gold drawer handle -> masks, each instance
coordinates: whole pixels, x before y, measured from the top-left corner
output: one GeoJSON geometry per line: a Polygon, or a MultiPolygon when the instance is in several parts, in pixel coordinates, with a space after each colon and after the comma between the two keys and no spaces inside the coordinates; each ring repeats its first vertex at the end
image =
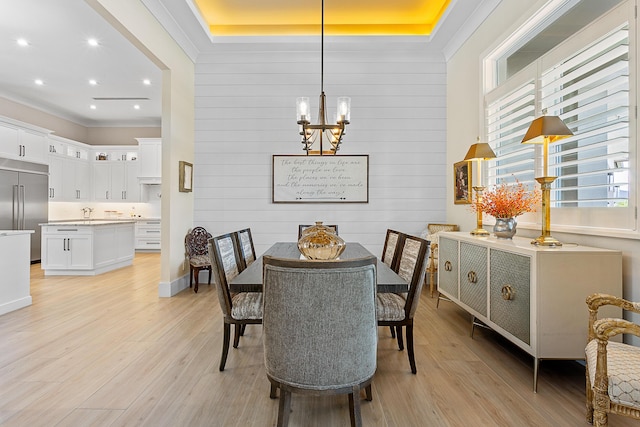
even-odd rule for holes
{"type": "Polygon", "coordinates": [[[469,271],[467,276],[469,283],[473,283],[473,284],[477,283],[478,280],[476,272],[472,271],[469,271]]]}
{"type": "Polygon", "coordinates": [[[513,300],[514,296],[514,292],[511,286],[509,285],[504,285],[501,290],[501,294],[503,299],[506,300],[513,300]]]}
{"type": "Polygon", "coordinates": [[[446,261],[444,264],[444,269],[449,272],[452,271],[452,265],[450,261],[446,261]]]}

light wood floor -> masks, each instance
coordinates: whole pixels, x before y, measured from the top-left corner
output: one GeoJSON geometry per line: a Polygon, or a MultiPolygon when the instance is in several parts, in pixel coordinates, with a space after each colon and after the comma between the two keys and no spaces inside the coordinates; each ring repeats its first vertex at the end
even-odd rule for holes
{"type": "MultiPolygon", "coordinates": [[[[138,254],[133,266],[95,277],[44,277],[39,265],[31,266],[33,305],[0,317],[0,426],[190,426],[274,426],[278,402],[269,398],[269,385],[264,372],[260,326],[249,325],[238,349],[231,348],[225,372],[217,371],[221,349],[222,322],[215,290],[205,284],[197,295],[187,290],[172,298],[158,298],[159,254],[138,254]]],[[[442,303],[437,311],[434,300],[423,294],[416,320],[417,375],[411,375],[406,353],[398,351],[386,328],[380,328],[378,368],[373,384],[373,402],[362,401],[362,413],[365,426],[588,426],[584,418],[584,369],[574,361],[542,361],[537,395],[532,392],[532,359],[490,331],[477,330],[474,339],[469,337],[470,317],[451,303],[442,303]]],[[[336,426],[349,424],[347,396],[323,398],[294,395],[290,426],[336,426]]],[[[638,424],[612,415],[610,426],[629,426],[638,424]]]]}

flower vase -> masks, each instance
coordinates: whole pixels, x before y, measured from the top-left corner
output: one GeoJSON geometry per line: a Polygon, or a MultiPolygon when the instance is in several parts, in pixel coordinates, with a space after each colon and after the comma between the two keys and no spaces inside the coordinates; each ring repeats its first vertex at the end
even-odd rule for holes
{"type": "Polygon", "coordinates": [[[517,223],[514,217],[508,218],[496,218],[496,222],[493,229],[494,233],[497,238],[506,239],[512,239],[516,232],[517,223]]]}

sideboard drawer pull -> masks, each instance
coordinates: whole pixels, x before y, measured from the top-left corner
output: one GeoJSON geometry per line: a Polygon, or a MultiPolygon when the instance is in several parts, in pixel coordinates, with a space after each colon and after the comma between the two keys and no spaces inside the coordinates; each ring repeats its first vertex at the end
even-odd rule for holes
{"type": "Polygon", "coordinates": [[[501,290],[501,294],[503,299],[506,300],[513,300],[514,296],[513,288],[509,285],[504,285],[501,290]]]}
{"type": "Polygon", "coordinates": [[[452,271],[452,265],[450,261],[446,261],[444,264],[444,269],[449,272],[452,271]]]}
{"type": "Polygon", "coordinates": [[[473,271],[469,271],[467,275],[467,276],[469,283],[475,284],[478,282],[477,273],[473,271]]]}

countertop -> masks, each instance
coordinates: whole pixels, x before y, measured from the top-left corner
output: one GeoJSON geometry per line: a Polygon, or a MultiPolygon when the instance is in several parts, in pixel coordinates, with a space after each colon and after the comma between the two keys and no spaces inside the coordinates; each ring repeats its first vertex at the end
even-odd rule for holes
{"type": "Polygon", "coordinates": [[[24,234],[30,234],[34,233],[34,230],[0,230],[0,237],[10,236],[24,234]]]}
{"type": "Polygon", "coordinates": [[[135,223],[136,221],[132,219],[115,219],[93,220],[88,220],[80,219],[78,220],[68,220],[52,221],[45,223],[38,224],[41,226],[95,226],[115,224],[131,223],[135,223]]]}

